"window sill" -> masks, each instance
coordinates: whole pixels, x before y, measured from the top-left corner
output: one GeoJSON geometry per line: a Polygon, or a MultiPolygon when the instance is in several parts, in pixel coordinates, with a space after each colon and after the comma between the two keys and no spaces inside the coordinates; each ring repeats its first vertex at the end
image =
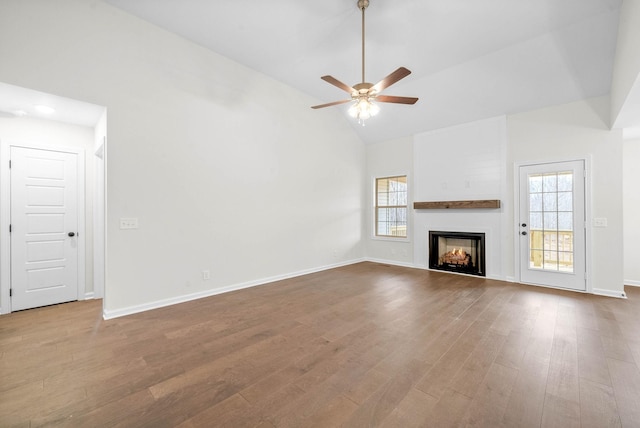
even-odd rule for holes
{"type": "Polygon", "coordinates": [[[407,243],[411,242],[410,238],[408,237],[392,237],[371,235],[371,239],[377,241],[398,242],[407,243]]]}

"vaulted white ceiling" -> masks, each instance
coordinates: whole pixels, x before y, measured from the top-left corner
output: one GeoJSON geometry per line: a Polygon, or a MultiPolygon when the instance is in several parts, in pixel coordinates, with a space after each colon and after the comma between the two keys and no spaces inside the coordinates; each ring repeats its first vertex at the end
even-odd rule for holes
{"type": "MultiPolygon", "coordinates": [[[[389,95],[416,96],[421,98],[415,106],[381,104],[382,112],[363,127],[353,121],[353,127],[365,142],[372,143],[414,134],[455,124],[603,95],[610,93],[620,0],[371,0],[366,15],[366,80],[374,84],[401,65],[414,73],[383,92],[389,95]]],[[[302,91],[317,99],[316,104],[349,98],[347,94],[321,80],[320,76],[329,74],[351,86],[360,82],[361,15],[355,0],[180,0],[104,0],[111,4],[302,91]]],[[[348,110],[347,104],[330,109],[348,110]]],[[[325,109],[315,111],[319,115],[328,114],[325,109]]]]}

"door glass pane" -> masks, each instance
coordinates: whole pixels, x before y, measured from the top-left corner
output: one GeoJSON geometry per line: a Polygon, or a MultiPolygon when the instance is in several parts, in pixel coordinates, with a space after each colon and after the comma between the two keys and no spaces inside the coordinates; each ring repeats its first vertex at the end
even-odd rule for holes
{"type": "Polygon", "coordinates": [[[540,193],[531,193],[530,196],[530,210],[532,211],[541,212],[542,210],[542,194],[540,193]]]}
{"type": "Polygon", "coordinates": [[[540,175],[530,175],[529,178],[529,190],[531,194],[535,193],[539,193],[542,192],[542,176],[540,175]]]}
{"type": "Polygon", "coordinates": [[[549,193],[556,192],[557,190],[557,174],[544,174],[543,177],[543,192],[545,193],[549,193]]]}
{"type": "Polygon", "coordinates": [[[564,172],[537,174],[528,175],[529,187],[529,237],[530,249],[529,268],[534,269],[567,272],[573,272],[573,172],[564,172]]]}

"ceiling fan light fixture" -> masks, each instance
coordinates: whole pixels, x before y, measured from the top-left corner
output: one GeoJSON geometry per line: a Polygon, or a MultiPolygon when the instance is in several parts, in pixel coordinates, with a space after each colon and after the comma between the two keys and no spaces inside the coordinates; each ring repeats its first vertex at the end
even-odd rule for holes
{"type": "Polygon", "coordinates": [[[378,114],[381,108],[375,103],[374,103],[370,97],[364,97],[354,101],[348,111],[350,116],[357,119],[359,124],[363,126],[365,125],[365,120],[378,114]]]}
{"type": "Polygon", "coordinates": [[[365,81],[365,11],[369,4],[369,0],[358,0],[357,5],[362,13],[362,82],[357,84],[352,87],[329,75],[322,76],[321,79],[339,88],[351,95],[351,99],[341,100],[314,106],[311,108],[316,109],[328,107],[353,102],[348,111],[349,115],[357,119],[359,124],[364,125],[364,121],[369,118],[376,115],[380,109],[378,105],[372,101],[376,98],[378,102],[392,103],[410,105],[415,104],[419,98],[383,95],[379,95],[381,91],[409,75],[411,71],[402,66],[374,85],[365,81]]]}

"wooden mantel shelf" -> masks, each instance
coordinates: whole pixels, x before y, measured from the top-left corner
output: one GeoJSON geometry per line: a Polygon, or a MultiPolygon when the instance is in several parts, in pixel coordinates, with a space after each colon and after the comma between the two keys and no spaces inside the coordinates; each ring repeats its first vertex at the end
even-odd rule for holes
{"type": "Polygon", "coordinates": [[[500,200],[468,200],[464,201],[445,201],[423,202],[414,202],[414,209],[475,209],[482,208],[493,209],[500,208],[500,200]]]}

